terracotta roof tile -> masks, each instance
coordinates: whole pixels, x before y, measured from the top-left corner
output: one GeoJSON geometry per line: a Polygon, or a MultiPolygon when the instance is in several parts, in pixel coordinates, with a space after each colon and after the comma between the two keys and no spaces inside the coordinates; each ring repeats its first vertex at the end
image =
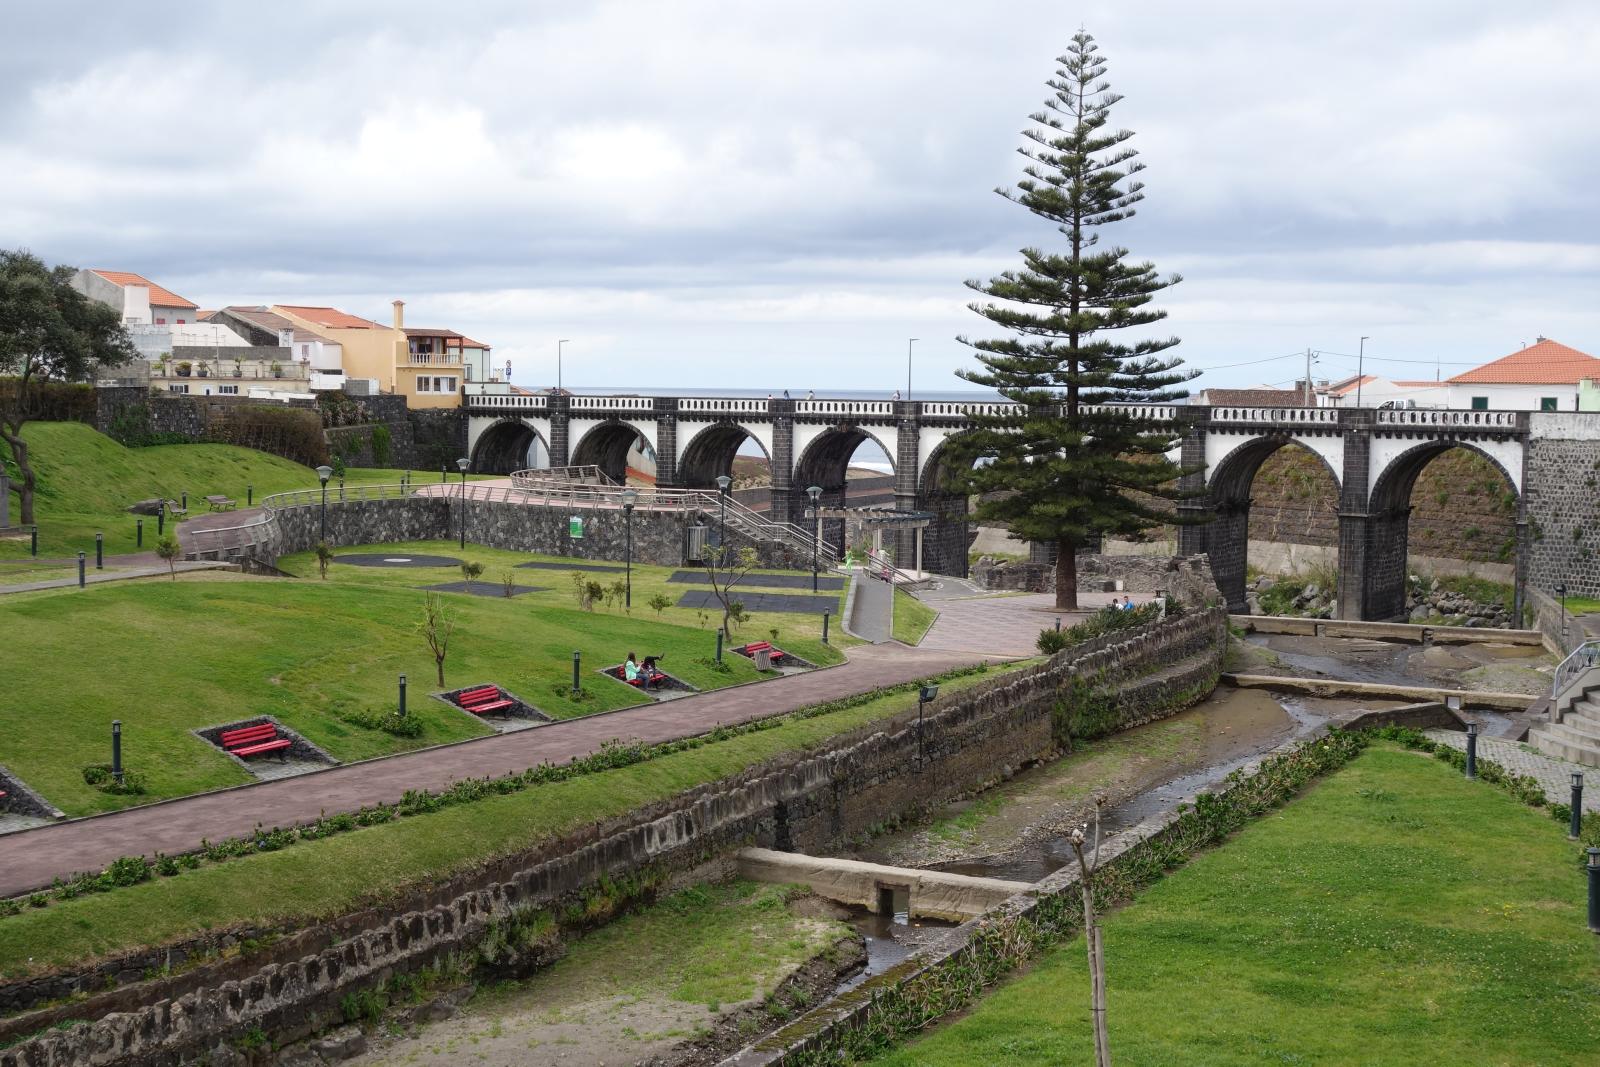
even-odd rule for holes
{"type": "Polygon", "coordinates": [[[319,306],[273,305],[288,313],[327,328],[344,329],[385,329],[378,323],[348,314],[332,307],[319,306]]]}
{"type": "Polygon", "coordinates": [[[91,269],[91,272],[119,286],[140,285],[148,287],[150,295],[150,302],[152,306],[198,309],[198,305],[152,282],[140,275],[132,272],[114,271],[91,269]]]}
{"type": "Polygon", "coordinates": [[[1517,384],[1540,385],[1576,384],[1582,378],[1600,377],[1600,359],[1546,338],[1540,338],[1535,344],[1448,379],[1451,384],[1517,384]]]}

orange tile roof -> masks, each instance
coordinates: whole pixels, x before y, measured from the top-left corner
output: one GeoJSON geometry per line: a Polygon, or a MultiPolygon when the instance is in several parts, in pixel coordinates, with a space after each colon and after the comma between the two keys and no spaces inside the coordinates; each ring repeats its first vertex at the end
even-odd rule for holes
{"type": "Polygon", "coordinates": [[[316,306],[274,305],[284,311],[323,327],[345,329],[380,329],[384,328],[375,322],[351,315],[332,307],[316,306]]]}
{"type": "Polygon", "coordinates": [[[1327,392],[1333,395],[1341,396],[1353,393],[1357,390],[1358,385],[1364,386],[1377,381],[1376,376],[1364,375],[1358,378],[1353,377],[1328,388],[1327,392]]]}
{"type": "Polygon", "coordinates": [[[1600,377],[1600,359],[1546,338],[1540,338],[1536,343],[1521,350],[1448,379],[1452,384],[1518,384],[1541,385],[1576,384],[1580,379],[1600,377]]]}
{"type": "Polygon", "coordinates": [[[1394,380],[1392,384],[1403,387],[1434,387],[1441,386],[1445,383],[1435,380],[1394,380]]]}
{"type": "Polygon", "coordinates": [[[198,309],[198,305],[152,282],[140,275],[132,272],[114,271],[91,269],[91,272],[119,286],[140,285],[149,288],[150,304],[153,306],[198,309]]]}

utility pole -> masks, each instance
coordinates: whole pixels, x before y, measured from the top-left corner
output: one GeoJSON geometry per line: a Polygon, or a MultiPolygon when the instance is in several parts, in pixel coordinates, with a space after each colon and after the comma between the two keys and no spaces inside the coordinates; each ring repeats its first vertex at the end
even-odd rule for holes
{"type": "Polygon", "coordinates": [[[1305,387],[1304,394],[1306,407],[1312,407],[1311,394],[1311,376],[1312,350],[1308,348],[1305,355],[1305,387]]]}
{"type": "Polygon", "coordinates": [[[1364,343],[1369,337],[1363,335],[1360,339],[1360,346],[1358,349],[1358,369],[1356,403],[1356,407],[1361,407],[1361,400],[1362,384],[1364,377],[1364,343]]]}
{"type": "Polygon", "coordinates": [[[907,401],[911,401],[912,381],[912,347],[918,338],[909,338],[908,343],[907,370],[907,387],[905,398],[907,401]]]}

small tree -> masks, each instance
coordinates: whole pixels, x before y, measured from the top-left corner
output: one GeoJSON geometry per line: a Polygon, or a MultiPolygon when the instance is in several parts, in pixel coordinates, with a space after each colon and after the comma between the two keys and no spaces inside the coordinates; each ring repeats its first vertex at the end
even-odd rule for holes
{"type": "Polygon", "coordinates": [[[319,568],[321,579],[326,580],[329,568],[334,558],[333,549],[324,541],[319,541],[314,550],[319,568]]]}
{"type": "Polygon", "coordinates": [[[480,562],[468,561],[462,563],[460,566],[461,571],[470,589],[484,571],[484,565],[480,562]]]}
{"type": "Polygon", "coordinates": [[[514,571],[510,569],[503,570],[502,578],[503,594],[506,598],[511,598],[515,595],[516,589],[516,577],[514,571]]]}
{"type": "Polygon", "coordinates": [[[175,582],[175,563],[181,554],[181,548],[176,537],[169,534],[160,538],[156,545],[156,551],[158,556],[169,563],[169,573],[175,582]]]}
{"type": "Polygon", "coordinates": [[[1092,836],[1087,856],[1085,850],[1086,836],[1083,828],[1075,829],[1069,839],[1079,864],[1085,942],[1091,976],[1091,1008],[1097,1067],[1111,1067],[1106,1012],[1105,962],[1102,936],[1094,902],[1094,876],[1098,868],[1101,813],[1107,798],[1100,796],[1096,798],[1093,817],[1092,836]]]}
{"type": "Polygon", "coordinates": [[[647,602],[649,607],[660,617],[665,609],[673,605],[670,598],[661,593],[655,593],[647,602]]]}
{"type": "Polygon", "coordinates": [[[605,596],[608,609],[613,609],[619,604],[624,603],[627,593],[627,584],[619,578],[606,589],[605,596]]]}
{"type": "Polygon", "coordinates": [[[456,622],[448,611],[443,599],[436,593],[429,592],[425,597],[423,617],[417,629],[423,635],[435,660],[438,683],[442,688],[445,684],[444,666],[449,644],[456,622]]]}
{"type": "Polygon", "coordinates": [[[728,634],[730,621],[741,621],[746,617],[741,603],[736,618],[731,591],[760,561],[755,548],[748,546],[734,550],[727,546],[717,546],[707,550],[703,563],[714,594],[723,609],[722,630],[728,634]]]}

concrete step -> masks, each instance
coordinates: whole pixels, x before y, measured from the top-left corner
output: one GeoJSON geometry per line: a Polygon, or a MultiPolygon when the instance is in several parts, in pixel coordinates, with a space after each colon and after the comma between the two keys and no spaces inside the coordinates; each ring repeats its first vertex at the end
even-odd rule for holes
{"type": "Polygon", "coordinates": [[[1561,727],[1541,723],[1530,730],[1528,741],[1536,750],[1548,756],[1591,767],[1600,767],[1600,745],[1571,742],[1553,732],[1561,727]]]}
{"type": "Polygon", "coordinates": [[[1572,713],[1581,714],[1600,719],[1600,697],[1590,696],[1574,702],[1570,707],[1572,713]]]}
{"type": "Polygon", "coordinates": [[[1582,746],[1589,746],[1600,749],[1600,731],[1595,730],[1580,720],[1569,720],[1559,724],[1542,724],[1550,735],[1567,743],[1582,746]]]}
{"type": "Polygon", "coordinates": [[[1600,744],[1600,720],[1583,716],[1569,715],[1564,717],[1559,725],[1546,723],[1559,732],[1563,731],[1576,737],[1586,738],[1592,743],[1600,744]]]}

